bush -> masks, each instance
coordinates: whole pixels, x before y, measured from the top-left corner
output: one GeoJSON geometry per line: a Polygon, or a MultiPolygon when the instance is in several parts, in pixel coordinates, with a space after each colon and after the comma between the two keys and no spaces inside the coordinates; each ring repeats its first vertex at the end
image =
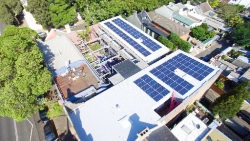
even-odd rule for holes
{"type": "Polygon", "coordinates": [[[222,54],[221,59],[226,60],[227,58],[227,56],[226,55],[223,55],[222,54]]]}
{"type": "Polygon", "coordinates": [[[224,87],[224,83],[220,81],[219,81],[216,83],[214,84],[221,89],[225,88],[224,87]]]}
{"type": "Polygon", "coordinates": [[[169,40],[176,46],[178,46],[179,49],[185,51],[185,52],[189,52],[191,48],[191,44],[190,43],[183,40],[176,34],[175,33],[171,33],[170,38],[169,36],[169,40]]]}
{"type": "Polygon", "coordinates": [[[61,115],[63,111],[62,107],[60,106],[58,102],[53,102],[55,103],[51,103],[49,106],[49,111],[47,112],[47,116],[50,118],[56,117],[61,115]]]}
{"type": "Polygon", "coordinates": [[[172,50],[176,50],[176,48],[172,42],[165,37],[163,36],[159,36],[158,39],[158,41],[162,43],[164,45],[172,50]]]}
{"type": "Polygon", "coordinates": [[[215,32],[214,30],[208,31],[208,27],[209,29],[208,25],[203,23],[202,25],[198,26],[195,27],[191,29],[191,35],[195,38],[202,41],[207,40],[205,39],[211,38],[215,36],[215,32]]]}

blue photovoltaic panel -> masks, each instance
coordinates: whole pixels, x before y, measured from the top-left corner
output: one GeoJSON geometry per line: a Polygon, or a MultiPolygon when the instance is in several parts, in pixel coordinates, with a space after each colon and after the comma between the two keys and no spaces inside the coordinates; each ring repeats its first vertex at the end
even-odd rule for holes
{"type": "Polygon", "coordinates": [[[201,81],[207,76],[215,70],[201,63],[200,62],[193,59],[181,53],[169,60],[171,64],[174,68],[178,68],[188,74],[200,81],[201,81]]]}
{"type": "Polygon", "coordinates": [[[104,23],[104,24],[119,36],[128,43],[132,46],[139,52],[145,56],[147,56],[151,54],[151,53],[144,48],[139,44],[136,42],[131,38],[124,33],[116,27],[111,23],[109,22],[108,22],[104,23]]]}
{"type": "Polygon", "coordinates": [[[177,68],[190,75],[200,81],[202,80],[213,71],[213,69],[181,53],[170,59],[154,69],[153,68],[150,72],[157,77],[176,91],[183,95],[193,88],[194,86],[185,80],[174,73],[174,72],[177,68]]]}
{"type": "Polygon", "coordinates": [[[140,78],[134,81],[134,83],[150,96],[152,98],[156,101],[158,101],[168,94],[171,91],[169,91],[161,85],[154,80],[149,76],[147,75],[145,75],[140,78]]]}
{"type": "Polygon", "coordinates": [[[149,38],[141,33],[136,29],[131,26],[122,20],[118,18],[113,20],[112,21],[121,28],[132,36],[137,39],[142,39],[142,44],[143,44],[150,49],[150,50],[155,51],[161,48],[162,47],[149,38]]]}
{"type": "Polygon", "coordinates": [[[168,62],[166,62],[161,65],[157,67],[156,68],[151,70],[150,72],[158,78],[168,85],[176,91],[182,95],[183,95],[188,92],[188,91],[194,87],[194,86],[182,78],[178,76],[173,72],[173,68],[171,66],[170,67],[168,62]]]}

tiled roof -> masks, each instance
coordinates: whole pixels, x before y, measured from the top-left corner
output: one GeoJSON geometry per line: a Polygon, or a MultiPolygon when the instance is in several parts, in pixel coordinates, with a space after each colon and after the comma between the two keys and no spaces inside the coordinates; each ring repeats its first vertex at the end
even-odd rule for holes
{"type": "Polygon", "coordinates": [[[178,14],[174,16],[174,20],[175,19],[189,26],[193,24],[195,22],[191,20],[188,18],[188,17],[180,15],[181,14],[178,14]]]}
{"type": "Polygon", "coordinates": [[[213,10],[211,6],[210,7],[209,3],[205,2],[203,3],[202,4],[201,2],[200,7],[203,12],[204,13],[210,10],[213,10]]]}
{"type": "Polygon", "coordinates": [[[175,33],[180,36],[182,36],[190,32],[190,30],[170,20],[166,18],[161,15],[156,13],[157,12],[151,11],[153,12],[148,12],[148,14],[150,18],[153,22],[157,24],[163,28],[164,28],[169,31],[175,33]]]}

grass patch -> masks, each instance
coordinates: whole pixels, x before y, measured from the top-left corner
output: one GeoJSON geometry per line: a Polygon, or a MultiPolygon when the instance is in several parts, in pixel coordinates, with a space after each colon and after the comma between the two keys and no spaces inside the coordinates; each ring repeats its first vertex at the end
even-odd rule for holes
{"type": "Polygon", "coordinates": [[[89,53],[85,53],[87,54],[84,54],[84,56],[89,62],[93,62],[96,61],[96,58],[89,53]]]}
{"type": "Polygon", "coordinates": [[[90,45],[91,50],[94,51],[95,51],[101,48],[101,45],[98,43],[94,43],[96,44],[90,45]]]}

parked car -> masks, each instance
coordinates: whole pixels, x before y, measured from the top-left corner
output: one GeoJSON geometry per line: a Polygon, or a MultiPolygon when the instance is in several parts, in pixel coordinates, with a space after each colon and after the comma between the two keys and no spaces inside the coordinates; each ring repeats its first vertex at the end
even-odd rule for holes
{"type": "Polygon", "coordinates": [[[46,141],[57,141],[57,138],[54,132],[53,133],[53,129],[52,126],[50,122],[47,122],[45,126],[44,127],[44,132],[46,141]]]}
{"type": "Polygon", "coordinates": [[[246,112],[248,111],[242,110],[241,111],[237,113],[237,116],[248,123],[250,126],[250,113],[246,112]]]}
{"type": "Polygon", "coordinates": [[[49,121],[49,120],[46,113],[48,109],[46,108],[43,110],[39,110],[39,114],[41,121],[45,123],[49,121]]]}

